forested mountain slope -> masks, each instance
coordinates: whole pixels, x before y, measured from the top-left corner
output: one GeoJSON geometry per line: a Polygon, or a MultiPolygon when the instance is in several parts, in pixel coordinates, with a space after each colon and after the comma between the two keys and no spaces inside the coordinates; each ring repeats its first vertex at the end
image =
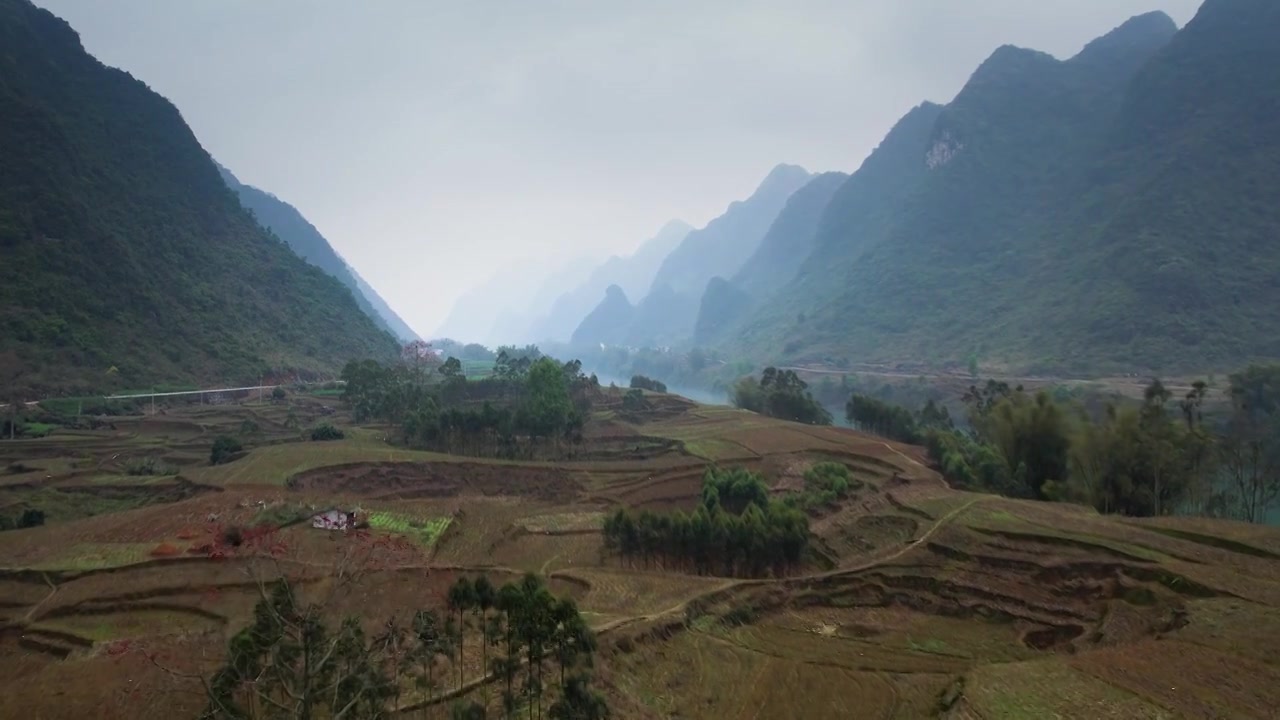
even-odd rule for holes
{"type": "Polygon", "coordinates": [[[819,223],[833,196],[848,179],[847,173],[829,172],[817,176],[793,194],[775,219],[754,253],[730,280],[717,276],[708,283],[700,301],[693,340],[696,345],[713,344],[736,331],[738,323],[751,309],[794,278],[802,264],[812,251],[819,223]]]}
{"type": "Polygon", "coordinates": [[[793,360],[922,360],[939,364],[977,359],[984,363],[1083,372],[1196,369],[1280,355],[1280,321],[1272,311],[1280,297],[1280,206],[1274,200],[1280,180],[1280,5],[1262,0],[1210,0],[1182,32],[1160,13],[1136,17],[1067,61],[1010,46],[998,49],[947,107],[923,106],[912,112],[835,196],[822,219],[815,247],[796,279],[757,311],[732,343],[739,348],[777,347],[793,360]],[[892,180],[881,179],[889,149],[898,142],[892,180]]]}
{"type": "Polygon", "coordinates": [[[352,291],[358,305],[381,327],[405,342],[419,339],[418,335],[391,309],[372,287],[357,277],[353,269],[339,256],[326,239],[296,208],[264,190],[241,183],[232,172],[219,164],[218,169],[229,186],[236,192],[243,206],[252,212],[261,225],[270,230],[302,258],[333,276],[352,291]]]}
{"type": "Polygon", "coordinates": [[[0,383],[11,393],[41,394],[150,383],[248,380],[268,371],[333,372],[350,357],[394,354],[397,343],[362,313],[349,291],[325,272],[304,262],[259,226],[224,183],[216,166],[171,104],[125,72],[106,67],[85,52],[77,35],[65,22],[23,0],[0,0],[0,255],[0,383]]]}

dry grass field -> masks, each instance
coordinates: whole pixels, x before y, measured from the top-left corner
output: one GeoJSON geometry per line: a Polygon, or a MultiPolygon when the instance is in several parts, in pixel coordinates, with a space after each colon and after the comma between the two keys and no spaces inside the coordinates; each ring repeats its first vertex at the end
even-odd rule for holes
{"type": "MultiPolygon", "coordinates": [[[[334,612],[358,614],[372,625],[425,608],[444,609],[446,588],[459,576],[485,573],[498,583],[530,571],[545,575],[553,591],[574,597],[600,639],[596,676],[617,718],[1267,718],[1280,710],[1280,530],[1200,519],[1124,520],[1075,506],[1027,502],[954,491],[928,466],[921,450],[834,428],[812,428],[658,395],[656,410],[643,419],[599,414],[575,458],[556,462],[495,461],[404,450],[387,442],[385,428],[353,427],[334,398],[291,397],[285,402],[172,408],[162,415],[108,419],[95,430],[59,431],[39,440],[0,442],[0,512],[42,509],[45,526],[0,533],[0,717],[193,718],[204,703],[198,676],[216,668],[231,634],[248,621],[263,579],[284,573],[306,592],[335,590],[334,612]],[[658,564],[632,568],[605,554],[600,528],[613,508],[692,509],[708,462],[744,466],[764,474],[776,493],[793,488],[809,464],[842,461],[862,484],[847,500],[811,518],[813,560],[789,576],[749,580],[689,575],[658,564]],[[310,515],[329,508],[358,508],[371,518],[368,530],[345,532],[311,528],[310,515]],[[247,452],[225,465],[208,465],[209,448],[217,435],[240,436],[247,452]],[[348,431],[343,441],[308,442],[301,430],[328,421],[348,431]],[[222,549],[217,536],[228,524],[255,529],[252,542],[222,549]],[[359,565],[347,587],[334,578],[339,560],[359,565]],[[138,474],[139,458],[152,458],[154,474],[138,474]]],[[[478,653],[462,658],[462,677],[477,698],[484,674],[478,653]]]]}

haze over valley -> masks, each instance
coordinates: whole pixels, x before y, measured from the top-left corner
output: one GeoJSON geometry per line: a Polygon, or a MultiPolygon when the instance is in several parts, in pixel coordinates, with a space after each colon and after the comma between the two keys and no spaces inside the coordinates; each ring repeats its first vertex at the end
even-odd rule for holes
{"type": "Polygon", "coordinates": [[[1280,84],[1280,3],[1268,0],[705,3],[306,3],[0,0],[0,678],[0,718],[395,718],[1128,718],[1274,717],[1280,695],[1280,84]]]}

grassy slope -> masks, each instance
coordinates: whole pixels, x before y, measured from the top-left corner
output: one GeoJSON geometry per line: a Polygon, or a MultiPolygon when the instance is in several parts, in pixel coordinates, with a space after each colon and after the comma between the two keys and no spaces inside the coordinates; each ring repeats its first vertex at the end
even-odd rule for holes
{"type": "Polygon", "coordinates": [[[47,392],[100,387],[108,367],[118,367],[120,384],[250,379],[271,368],[331,373],[350,357],[394,353],[395,341],[372,323],[338,281],[301,260],[258,226],[219,177],[217,169],[172,105],[124,72],[105,67],[84,52],[75,33],[64,22],[22,0],[0,1],[0,157],[0,326],[0,367],[5,384],[47,392]]]}

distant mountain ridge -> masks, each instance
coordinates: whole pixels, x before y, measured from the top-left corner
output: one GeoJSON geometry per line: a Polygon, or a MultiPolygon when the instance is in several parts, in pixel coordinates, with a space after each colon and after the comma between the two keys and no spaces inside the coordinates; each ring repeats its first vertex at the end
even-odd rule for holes
{"type": "Polygon", "coordinates": [[[587,314],[592,310],[611,286],[617,286],[626,297],[642,297],[647,293],[662,262],[694,228],[681,220],[673,220],[664,225],[655,236],[646,241],[633,253],[625,257],[613,256],[594,269],[584,281],[555,300],[547,316],[539,325],[534,334],[538,340],[564,341],[569,339],[587,314]]]}
{"type": "Polygon", "coordinates": [[[64,21],[24,0],[0,0],[0,257],[0,384],[9,392],[38,396],[165,383],[242,382],[270,374],[332,375],[350,358],[395,356],[395,339],[374,324],[338,280],[305,262],[271,236],[244,210],[174,106],[125,72],[106,67],[85,52],[76,33],[64,21]]]}
{"type": "Polygon", "coordinates": [[[431,336],[495,346],[502,344],[518,344],[539,341],[536,330],[544,322],[553,304],[565,288],[577,282],[599,263],[597,258],[580,256],[550,268],[531,269],[528,263],[513,264],[498,271],[457,298],[445,319],[431,336]]]}
{"type": "Polygon", "coordinates": [[[390,332],[403,342],[421,339],[354,270],[340,257],[327,240],[297,209],[271,193],[243,183],[228,169],[218,163],[218,170],[230,188],[237,193],[242,205],[251,212],[261,225],[270,230],[301,257],[334,277],[351,290],[358,305],[381,327],[390,332]]]}
{"type": "MultiPolygon", "coordinates": [[[[724,213],[711,221],[703,228],[691,231],[666,255],[655,274],[649,292],[636,304],[625,334],[611,329],[607,334],[612,338],[625,337],[623,344],[642,346],[676,345],[688,341],[693,336],[702,295],[713,278],[734,275],[756,251],[772,223],[792,195],[813,178],[808,171],[798,166],[783,164],[772,169],[749,198],[731,203],[724,213]]],[[[575,342],[591,344],[605,341],[591,331],[599,326],[597,319],[585,327],[580,325],[573,335],[575,342]]],[[[616,317],[624,315],[617,294],[610,294],[601,303],[609,307],[606,314],[616,317]]]]}
{"type": "Polygon", "coordinates": [[[791,281],[756,307],[722,343],[730,353],[758,354],[766,347],[770,360],[797,362],[917,362],[964,365],[968,360],[1047,372],[1145,372],[1236,367],[1251,360],[1280,358],[1280,321],[1271,310],[1280,303],[1280,170],[1280,3],[1258,0],[1209,0],[1182,31],[1162,12],[1134,17],[1064,62],[1035,51],[1003,46],[979,67],[955,99],[945,106],[925,104],[910,112],[836,193],[819,221],[813,249],[791,281]]]}
{"type": "Polygon", "coordinates": [[[678,246],[666,256],[655,275],[650,290],[666,285],[677,294],[690,294],[700,297],[710,279],[716,276],[729,277],[737,272],[758,247],[769,227],[792,194],[810,181],[812,175],[799,166],[782,164],[772,170],[748,199],[732,203],[722,215],[709,222],[706,227],[688,233],[678,246]]]}

